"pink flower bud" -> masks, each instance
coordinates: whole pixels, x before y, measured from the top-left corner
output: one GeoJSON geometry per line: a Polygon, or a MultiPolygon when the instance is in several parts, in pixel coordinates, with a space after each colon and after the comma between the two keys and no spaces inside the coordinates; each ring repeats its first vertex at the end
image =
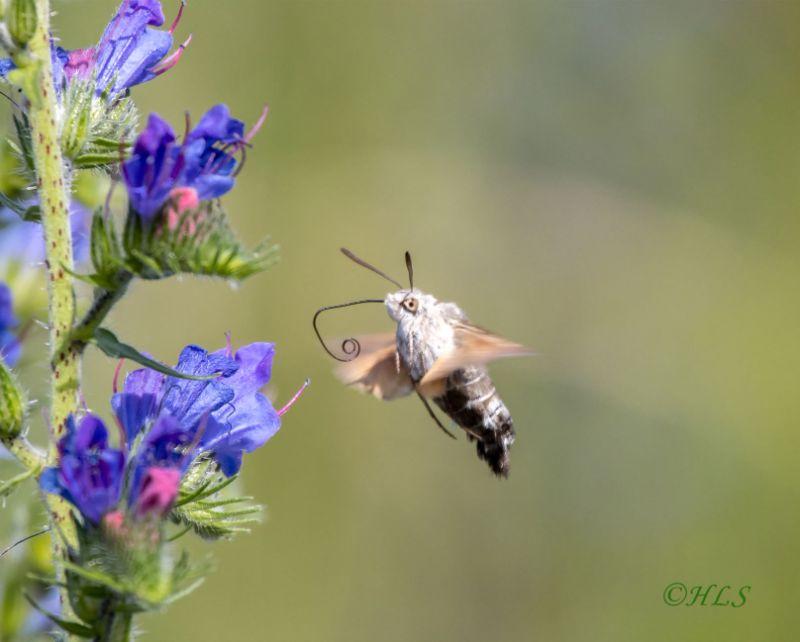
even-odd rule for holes
{"type": "MultiPolygon", "coordinates": [[[[195,189],[190,187],[177,187],[170,192],[169,199],[165,210],[167,227],[171,231],[175,231],[181,223],[184,213],[197,208],[199,204],[199,200],[198,195],[195,189]]],[[[193,220],[186,218],[181,232],[190,236],[194,233],[197,224],[193,220]]]]}
{"type": "Polygon", "coordinates": [[[141,517],[154,514],[160,517],[165,515],[170,509],[177,495],[180,482],[180,471],[174,468],[150,467],[145,473],[136,503],[135,510],[137,517],[141,517]]]}
{"type": "Polygon", "coordinates": [[[124,522],[125,518],[123,512],[116,510],[106,514],[102,519],[102,526],[109,534],[118,538],[123,536],[127,533],[124,527],[124,522]]]}

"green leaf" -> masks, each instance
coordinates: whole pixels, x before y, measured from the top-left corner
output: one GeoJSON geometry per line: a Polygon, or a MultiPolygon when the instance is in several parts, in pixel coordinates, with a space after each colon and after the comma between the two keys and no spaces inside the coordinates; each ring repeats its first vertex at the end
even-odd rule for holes
{"type": "Polygon", "coordinates": [[[62,618],[48,611],[42,607],[26,592],[25,597],[32,607],[44,615],[64,630],[72,634],[83,638],[92,639],[95,637],[95,631],[90,627],[78,622],[62,618]]]}
{"type": "Polygon", "coordinates": [[[8,497],[11,493],[15,491],[20,484],[32,476],[33,476],[36,471],[35,469],[31,469],[25,471],[6,481],[0,481],[0,499],[8,497]]]}
{"type": "Polygon", "coordinates": [[[95,330],[93,338],[98,347],[109,357],[129,359],[141,365],[166,375],[178,378],[191,380],[204,381],[217,377],[218,373],[205,376],[192,375],[180,372],[148,357],[131,346],[120,341],[110,330],[101,327],[95,330]]]}
{"type": "Polygon", "coordinates": [[[27,208],[22,214],[23,220],[30,222],[41,222],[41,214],[42,216],[41,208],[37,205],[32,205],[27,208]]]}
{"type": "Polygon", "coordinates": [[[81,274],[73,270],[66,268],[64,268],[67,273],[74,278],[93,286],[108,290],[113,289],[114,285],[113,281],[106,277],[99,274],[81,274]]]}
{"type": "Polygon", "coordinates": [[[15,200],[0,192],[0,204],[14,212],[24,220],[29,220],[25,218],[26,211],[31,208],[26,207],[22,202],[15,200]]]}
{"type": "Polygon", "coordinates": [[[12,116],[20,149],[22,159],[30,176],[32,180],[35,176],[35,165],[30,124],[27,115],[23,114],[19,116],[16,113],[12,116]]]}
{"type": "Polygon", "coordinates": [[[33,582],[36,582],[48,587],[52,586],[55,587],[66,588],[69,586],[64,582],[59,581],[53,576],[47,576],[33,572],[29,572],[26,577],[33,582]]]}

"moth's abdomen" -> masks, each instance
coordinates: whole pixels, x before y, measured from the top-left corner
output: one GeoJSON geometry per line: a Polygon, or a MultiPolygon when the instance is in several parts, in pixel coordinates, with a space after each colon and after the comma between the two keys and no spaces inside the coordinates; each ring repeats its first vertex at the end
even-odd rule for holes
{"type": "Polygon", "coordinates": [[[469,438],[476,441],[478,456],[487,462],[496,475],[508,476],[510,465],[509,451],[513,443],[515,434],[511,415],[495,389],[486,369],[475,366],[455,371],[446,379],[444,394],[434,398],[434,402],[457,424],[467,432],[469,438]]]}

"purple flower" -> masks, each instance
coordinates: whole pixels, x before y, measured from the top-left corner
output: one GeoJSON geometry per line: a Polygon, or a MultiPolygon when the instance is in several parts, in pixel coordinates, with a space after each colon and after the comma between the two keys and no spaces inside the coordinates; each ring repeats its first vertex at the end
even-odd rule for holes
{"type": "Polygon", "coordinates": [[[9,71],[14,70],[15,66],[11,59],[0,59],[0,79],[5,80],[9,71]]]}
{"type": "Polygon", "coordinates": [[[166,511],[177,493],[180,478],[193,459],[191,451],[192,433],[171,415],[163,415],[157,419],[142,441],[133,460],[130,490],[128,503],[136,515],[142,515],[154,510],[155,505],[161,505],[162,514],[166,511]],[[170,491],[171,480],[177,480],[178,484],[170,491]],[[166,500],[171,494],[172,500],[166,500]]]}
{"type": "Polygon", "coordinates": [[[208,110],[194,129],[188,132],[182,143],[178,143],[175,133],[171,126],[155,113],[150,115],[146,126],[137,139],[131,156],[122,167],[132,209],[147,222],[152,221],[165,204],[174,190],[192,189],[200,201],[220,197],[234,186],[236,171],[239,165],[236,154],[247,145],[263,122],[266,111],[246,136],[243,122],[231,117],[227,105],[219,104],[208,110]]]}
{"type": "MultiPolygon", "coordinates": [[[[111,98],[133,86],[148,81],[170,69],[177,63],[190,40],[191,36],[171,55],[167,56],[173,44],[173,34],[183,12],[183,3],[168,32],[153,29],[164,24],[164,15],[160,3],[156,0],[123,0],[96,46],[68,51],[55,45],[51,46],[55,86],[60,87],[64,78],[68,82],[75,78],[84,80],[95,77],[97,95],[107,92],[111,98]]],[[[0,79],[4,79],[9,70],[14,68],[13,61],[0,59],[0,79]]]]}
{"type": "Polygon", "coordinates": [[[19,324],[13,311],[11,291],[5,283],[0,282],[0,358],[4,361],[7,366],[12,367],[16,364],[20,351],[20,343],[16,335],[13,330],[19,324]]]}
{"type": "Polygon", "coordinates": [[[186,374],[218,376],[205,380],[190,380],[165,376],[147,369],[137,370],[127,375],[122,392],[113,394],[112,405],[122,431],[123,449],[109,447],[107,428],[98,417],[88,413],[77,425],[73,417],[68,418],[66,435],[58,443],[58,466],[43,470],[39,485],[44,491],[61,495],[78,509],[88,523],[122,533],[128,516],[137,519],[150,516],[163,517],[169,512],[178,494],[181,477],[198,455],[206,453],[216,460],[222,473],[230,477],[240,470],[243,454],[261,446],[279,430],[281,416],[298,397],[305,385],[281,411],[276,411],[260,390],[270,380],[275,346],[270,343],[252,343],[233,353],[231,347],[212,353],[191,345],[182,350],[176,369],[186,374]]]}
{"type": "Polygon", "coordinates": [[[40,478],[40,485],[45,492],[59,494],[76,507],[87,521],[97,525],[106,513],[114,509],[120,501],[124,477],[125,457],[123,452],[109,446],[107,429],[100,418],[90,414],[82,418],[77,427],[72,417],[68,418],[66,435],[58,443],[59,456],[58,467],[45,469],[40,478]]]}
{"type": "Polygon", "coordinates": [[[122,392],[113,395],[112,405],[130,443],[139,433],[146,431],[142,441],[140,460],[137,464],[134,478],[143,476],[146,469],[152,466],[175,466],[185,469],[198,454],[208,452],[217,461],[224,475],[231,476],[240,470],[243,452],[251,452],[262,445],[277,432],[280,426],[280,416],[260,390],[270,380],[274,348],[272,343],[254,343],[240,348],[234,355],[230,348],[210,353],[197,346],[188,346],[181,352],[176,369],[183,373],[201,376],[219,374],[216,378],[198,381],[150,374],[148,370],[137,370],[128,375],[122,392]]]}
{"type": "Polygon", "coordinates": [[[103,422],[96,416],[89,414],[84,417],[77,426],[71,416],[67,423],[67,433],[58,443],[59,455],[58,467],[44,469],[40,479],[40,485],[44,491],[61,495],[76,507],[88,522],[97,526],[106,516],[116,514],[122,497],[125,479],[130,476],[126,502],[137,518],[153,514],[163,516],[168,512],[178,492],[181,474],[186,467],[181,449],[187,445],[189,437],[184,429],[171,417],[160,419],[145,438],[132,459],[128,457],[126,451],[110,448],[108,441],[108,432],[103,422]]]}

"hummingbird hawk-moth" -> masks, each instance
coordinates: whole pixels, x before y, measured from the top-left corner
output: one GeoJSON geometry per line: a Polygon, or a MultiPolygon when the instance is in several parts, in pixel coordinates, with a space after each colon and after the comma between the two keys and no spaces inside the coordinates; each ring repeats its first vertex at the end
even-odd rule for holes
{"type": "Polygon", "coordinates": [[[428,402],[432,401],[458,425],[476,445],[478,457],[486,461],[495,475],[507,477],[510,469],[509,451],[515,439],[513,420],[505,404],[499,396],[485,366],[494,359],[533,354],[526,347],[503,338],[471,323],[458,304],[442,301],[414,287],[412,262],[409,252],[405,254],[409,283],[408,288],[342,247],[342,252],[350,259],[395,284],[399,289],[382,299],[366,299],[320,308],[313,317],[314,330],[327,353],[341,363],[335,374],[346,384],[383,400],[389,400],[416,393],[439,428],[449,435],[456,438],[439,420],[428,402]],[[322,312],[363,303],[383,303],[396,325],[396,332],[348,338],[341,345],[344,356],[335,355],[326,345],[317,327],[317,319],[322,312]]]}

